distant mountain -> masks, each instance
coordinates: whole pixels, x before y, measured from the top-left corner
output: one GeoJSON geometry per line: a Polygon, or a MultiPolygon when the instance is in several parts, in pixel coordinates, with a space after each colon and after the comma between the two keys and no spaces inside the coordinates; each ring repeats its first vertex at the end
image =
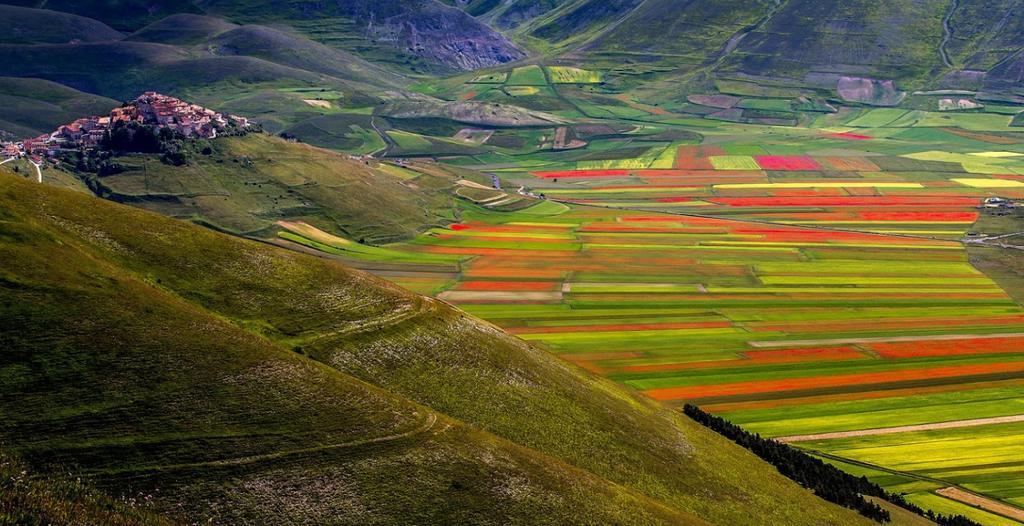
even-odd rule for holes
{"type": "MultiPolygon", "coordinates": [[[[393,0],[385,1],[361,0],[338,2],[291,2],[283,0],[188,0],[179,2],[163,0],[53,0],[43,3],[33,0],[9,0],[4,2],[33,8],[44,4],[49,9],[68,12],[98,20],[123,31],[136,31],[169,15],[184,13],[217,15],[234,22],[252,24],[290,24],[313,39],[330,46],[349,50],[374,51],[377,59],[393,58],[399,65],[418,60],[424,68],[452,71],[473,69],[496,65],[521,58],[526,55],[512,42],[489,26],[474,19],[462,11],[435,0],[393,0]]],[[[187,28],[181,28],[182,35],[191,33],[187,28]]]]}
{"type": "Polygon", "coordinates": [[[520,41],[546,53],[569,54],[574,60],[655,64],[675,68],[685,74],[700,72],[722,77],[747,76],[784,80],[811,86],[833,83],[840,75],[893,80],[908,88],[957,87],[967,81],[970,88],[1005,88],[1022,83],[1018,62],[1024,45],[1024,4],[1018,0],[897,0],[890,2],[811,0],[611,0],[571,0],[556,2],[522,0],[515,2],[459,2],[469,12],[504,29],[513,25],[500,22],[501,14],[512,8],[531,15],[518,20],[512,32],[520,41]]]}
{"type": "Polygon", "coordinates": [[[32,9],[10,5],[0,4],[0,16],[5,22],[4,30],[0,32],[0,44],[29,44],[109,41],[119,39],[124,35],[102,22],[81,16],[45,9],[32,9]]]}
{"type": "Polygon", "coordinates": [[[492,0],[455,0],[454,4],[465,10],[469,14],[484,20],[501,29],[509,29],[548,13],[563,5],[569,4],[572,0],[509,0],[500,2],[492,0]]]}
{"type": "MultiPolygon", "coordinates": [[[[267,29],[236,34],[226,49],[295,48],[290,65],[313,62],[300,56],[321,56],[328,48],[362,58],[395,71],[433,74],[490,67],[527,57],[527,48],[540,57],[609,65],[639,63],[673,70],[688,83],[694,78],[756,77],[815,87],[832,84],[841,76],[895,81],[906,89],[961,88],[1006,91],[1021,83],[1020,53],[1024,47],[1024,4],[1019,0],[896,0],[892,2],[783,0],[409,0],[326,2],[290,2],[283,0],[195,0],[188,2],[120,0],[114,2],[57,0],[44,3],[49,8],[97,19],[56,20],[52,10],[47,16],[7,16],[19,26],[50,26],[47,32],[23,27],[6,38],[8,42],[60,43],[65,35],[81,35],[84,42],[113,38],[116,31],[140,31],[130,39],[179,45],[196,45],[228,30],[225,24],[273,26],[278,33],[270,36],[267,29]],[[207,19],[182,17],[160,20],[170,13],[205,14],[207,19]],[[44,24],[17,21],[48,19],[44,24]],[[291,37],[279,31],[287,25],[291,37]]],[[[41,5],[30,0],[7,0],[22,5],[41,5]]],[[[321,72],[340,75],[346,71],[328,68],[321,72]]]]}

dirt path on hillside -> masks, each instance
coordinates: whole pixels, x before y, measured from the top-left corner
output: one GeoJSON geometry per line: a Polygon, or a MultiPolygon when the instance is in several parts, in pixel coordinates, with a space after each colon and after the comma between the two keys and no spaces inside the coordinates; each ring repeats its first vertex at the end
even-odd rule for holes
{"type": "Polygon", "coordinates": [[[1008,504],[968,492],[956,487],[948,487],[936,491],[937,494],[1005,517],[1024,522],[1024,510],[1008,504]]]}
{"type": "Polygon", "coordinates": [[[953,64],[948,52],[947,48],[954,35],[954,29],[952,26],[952,19],[959,7],[959,0],[952,0],[949,8],[942,21],[943,33],[943,37],[939,47],[940,56],[944,64],[948,68],[953,68],[953,64]]]}
{"type": "Polygon", "coordinates": [[[775,439],[780,442],[788,443],[847,438],[882,435],[920,431],[924,431],[970,427],[998,424],[1024,422],[1024,415],[1012,415],[1008,416],[943,422],[860,430],[779,437],[775,439]]]}
{"type": "Polygon", "coordinates": [[[438,414],[433,412],[428,412],[421,423],[414,428],[384,436],[316,446],[234,458],[182,464],[164,465],[158,465],[109,471],[105,471],[104,475],[133,473],[138,474],[149,472],[167,472],[174,471],[249,465],[278,460],[285,458],[319,453],[342,449],[346,449],[393,442],[409,439],[432,436],[445,432],[452,426],[447,424],[437,428],[438,414]]]}

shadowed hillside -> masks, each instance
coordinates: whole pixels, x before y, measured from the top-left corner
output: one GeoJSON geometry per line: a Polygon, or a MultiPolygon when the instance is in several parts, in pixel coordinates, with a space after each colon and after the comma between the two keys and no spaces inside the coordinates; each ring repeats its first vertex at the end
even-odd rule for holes
{"type": "Polygon", "coordinates": [[[56,83],[39,79],[0,77],[0,106],[5,108],[0,117],[0,131],[7,132],[18,138],[30,137],[50,132],[58,126],[84,116],[105,114],[121,103],[116,100],[81,92],[56,83]]]}
{"type": "Polygon", "coordinates": [[[0,43],[47,43],[92,42],[118,40],[123,37],[121,33],[98,21],[88,18],[50,10],[38,10],[0,4],[0,16],[5,22],[5,29],[0,34],[0,43]]]}

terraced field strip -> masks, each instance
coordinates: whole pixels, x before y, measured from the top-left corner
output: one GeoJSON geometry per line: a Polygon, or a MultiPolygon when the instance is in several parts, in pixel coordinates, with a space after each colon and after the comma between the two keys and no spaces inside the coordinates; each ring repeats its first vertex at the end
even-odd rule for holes
{"type": "Polygon", "coordinates": [[[968,492],[956,487],[949,487],[937,490],[936,493],[945,497],[1001,515],[1024,523],[1024,509],[1009,505],[1005,503],[968,492]]]}
{"type": "Polygon", "coordinates": [[[842,338],[807,340],[754,341],[748,342],[751,346],[759,348],[790,347],[861,344],[877,343],[947,341],[969,340],[983,338],[1024,338],[1024,332],[1000,334],[965,334],[922,336],[902,336],[859,338],[842,338]]]}
{"type": "Polygon", "coordinates": [[[776,437],[775,440],[785,443],[805,442],[810,441],[880,435],[919,431],[923,431],[969,427],[1007,423],[1024,422],[1024,415],[1014,415],[1010,416],[954,421],[893,427],[885,428],[804,435],[776,437]]]}

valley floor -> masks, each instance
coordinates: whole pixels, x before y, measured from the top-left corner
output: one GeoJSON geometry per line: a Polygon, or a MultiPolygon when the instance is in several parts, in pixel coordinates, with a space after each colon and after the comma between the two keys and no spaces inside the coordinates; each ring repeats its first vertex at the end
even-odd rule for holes
{"type": "MultiPolygon", "coordinates": [[[[669,404],[696,403],[765,436],[798,438],[801,446],[836,457],[925,478],[870,472],[879,482],[924,506],[967,515],[986,524],[1016,524],[1010,510],[1024,509],[1022,395],[1024,391],[1024,311],[1003,281],[977,269],[960,239],[986,232],[986,218],[1018,214],[1013,208],[978,209],[985,198],[1024,199],[1024,144],[968,139],[944,129],[920,128],[865,130],[853,140],[845,129],[737,127],[703,130],[704,143],[645,144],[649,157],[614,161],[534,162],[528,167],[470,166],[498,174],[506,187],[525,186],[549,199],[516,211],[498,211],[481,204],[463,203],[462,222],[387,248],[430,264],[405,268],[391,260],[376,271],[408,288],[440,297],[586,369],[607,376],[669,404]],[[947,487],[989,497],[1007,508],[983,506],[950,497],[947,487]]],[[[350,253],[372,269],[374,258],[350,253]]]]}

